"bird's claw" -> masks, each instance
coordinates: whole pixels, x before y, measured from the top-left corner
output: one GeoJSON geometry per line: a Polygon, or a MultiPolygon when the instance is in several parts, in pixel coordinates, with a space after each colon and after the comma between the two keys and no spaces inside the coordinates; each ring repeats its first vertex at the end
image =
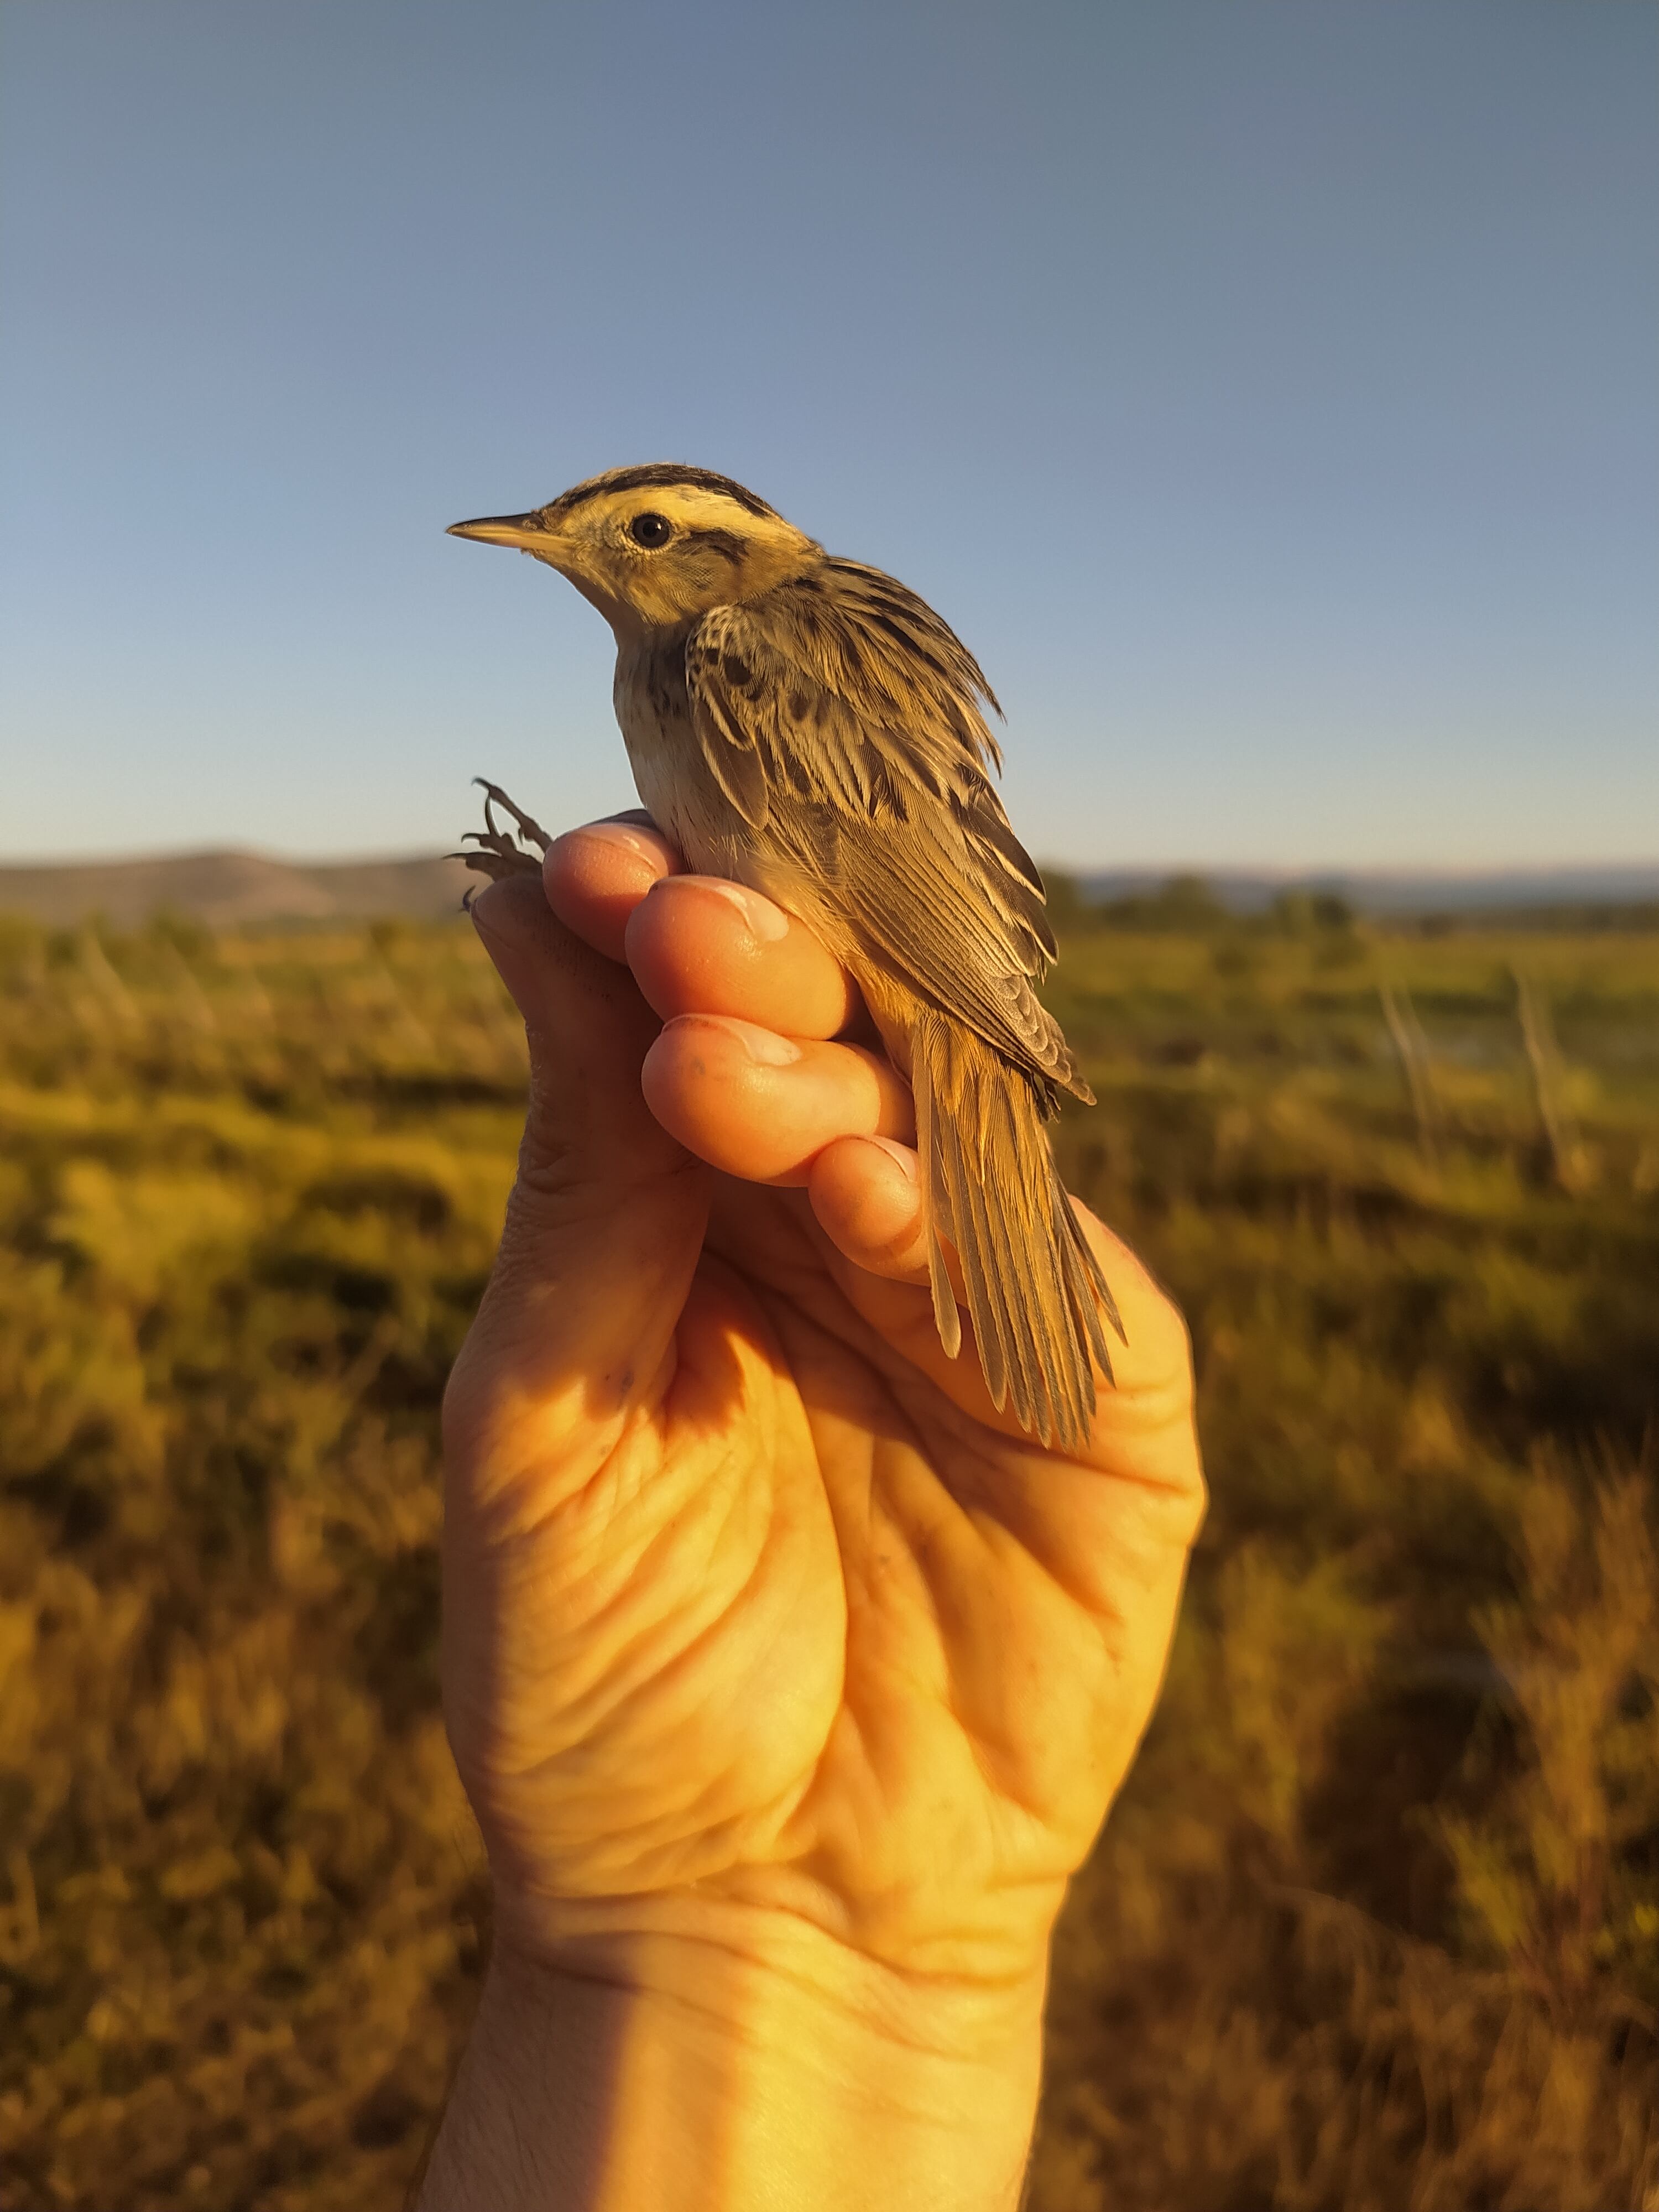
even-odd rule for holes
{"type": "MultiPolygon", "coordinates": [[[[513,875],[525,873],[540,875],[543,859],[553,840],[533,817],[523,811],[501,787],[483,777],[473,779],[484,792],[484,829],[465,833],[464,842],[476,847],[447,856],[463,860],[466,866],[495,882],[513,875]],[[512,819],[514,829],[505,829],[497,823],[492,808],[498,804],[512,819]],[[538,849],[528,850],[522,840],[526,840],[538,849]]],[[[462,903],[470,909],[473,891],[469,890],[462,903]]]]}

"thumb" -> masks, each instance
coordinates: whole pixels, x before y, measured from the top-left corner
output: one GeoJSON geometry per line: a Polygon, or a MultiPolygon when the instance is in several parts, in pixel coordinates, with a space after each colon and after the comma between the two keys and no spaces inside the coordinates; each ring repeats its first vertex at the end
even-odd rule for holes
{"type": "Polygon", "coordinates": [[[539,879],[524,876],[494,884],[473,904],[474,926],[526,1020],[532,1070],[526,1122],[497,1259],[477,1316],[451,1376],[443,1413],[453,1506],[538,1514],[588,1480],[612,1448],[624,1419],[656,1389],[702,1244],[709,1176],[652,1116],[641,1091],[641,1062],[660,1028],[625,967],[603,958],[566,928],[550,909],[539,879]]]}

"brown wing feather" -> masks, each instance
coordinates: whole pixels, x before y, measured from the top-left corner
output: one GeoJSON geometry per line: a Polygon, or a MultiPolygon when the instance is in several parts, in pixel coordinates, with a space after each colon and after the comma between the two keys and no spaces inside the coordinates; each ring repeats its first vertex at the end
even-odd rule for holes
{"type": "Polygon", "coordinates": [[[854,563],[831,561],[751,600],[714,610],[691,631],[684,658],[693,726],[716,781],[753,829],[766,828],[768,848],[811,880],[835,886],[866,957],[975,1031],[1034,1079],[1050,1110],[1060,1086],[1088,1097],[1062,1034],[1032,992],[1055,953],[1039,872],[1012,832],[986,769],[1000,757],[980,705],[996,703],[975,661],[938,615],[893,579],[854,563]]]}

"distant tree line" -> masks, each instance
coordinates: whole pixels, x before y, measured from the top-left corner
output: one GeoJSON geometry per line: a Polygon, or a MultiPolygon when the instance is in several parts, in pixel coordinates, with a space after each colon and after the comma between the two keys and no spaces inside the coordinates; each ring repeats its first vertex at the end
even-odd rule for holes
{"type": "Polygon", "coordinates": [[[1299,937],[1352,932],[1357,918],[1349,902],[1332,892],[1299,889],[1285,890],[1262,912],[1245,917],[1228,909],[1203,877],[1191,873],[1173,875],[1156,889],[1103,901],[1089,900],[1075,876],[1060,870],[1044,870],[1049,913],[1056,928],[1073,933],[1091,930],[1187,934],[1221,933],[1246,929],[1256,933],[1299,937]]]}
{"type": "Polygon", "coordinates": [[[1558,904],[1437,911],[1362,917],[1349,900],[1333,891],[1299,887],[1283,890],[1263,909],[1245,915],[1226,907],[1204,877],[1192,873],[1174,874],[1155,889],[1105,900],[1091,899],[1075,875],[1061,869],[1044,868],[1048,909],[1055,930],[1069,934],[1115,931],[1139,933],[1253,935],[1323,939],[1355,934],[1367,919],[1396,930],[1439,936],[1462,929],[1659,933],[1659,902],[1564,902],[1558,904]]]}

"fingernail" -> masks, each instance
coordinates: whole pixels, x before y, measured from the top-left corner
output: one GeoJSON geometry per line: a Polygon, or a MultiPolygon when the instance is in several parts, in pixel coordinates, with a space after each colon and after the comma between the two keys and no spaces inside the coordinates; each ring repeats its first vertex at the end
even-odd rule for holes
{"type": "Polygon", "coordinates": [[[913,1149],[881,1136],[868,1136],[863,1140],[878,1147],[889,1156],[899,1169],[907,1182],[914,1185],[919,1182],[917,1153],[913,1149]]]}
{"type": "Polygon", "coordinates": [[[793,1041],[738,1018],[710,1015],[694,1017],[729,1034],[742,1046],[750,1062],[765,1066],[783,1066],[798,1061],[802,1058],[801,1048],[793,1041]]]}
{"type": "Polygon", "coordinates": [[[762,942],[776,942],[787,934],[790,917],[772,901],[738,884],[718,879],[708,879],[705,888],[738,909],[751,935],[762,942]]]}
{"type": "Polygon", "coordinates": [[[666,872],[672,865],[664,849],[665,842],[658,832],[625,823],[608,821],[585,825],[567,834],[570,838],[588,840],[614,848],[620,848],[647,862],[657,875],[666,872]]]}

